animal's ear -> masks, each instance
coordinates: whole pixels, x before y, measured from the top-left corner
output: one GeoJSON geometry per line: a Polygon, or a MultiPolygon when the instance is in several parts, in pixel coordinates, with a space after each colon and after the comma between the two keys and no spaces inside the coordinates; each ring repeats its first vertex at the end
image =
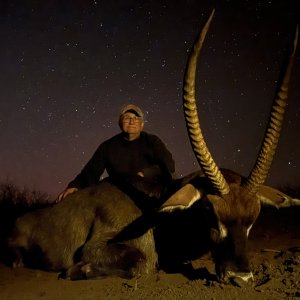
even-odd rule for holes
{"type": "Polygon", "coordinates": [[[273,206],[277,208],[281,208],[285,207],[296,206],[300,205],[300,199],[293,198],[276,189],[269,186],[263,185],[258,189],[257,196],[260,201],[262,205],[273,206]]]}
{"type": "Polygon", "coordinates": [[[186,209],[190,207],[195,202],[200,199],[203,194],[203,191],[197,189],[191,184],[187,184],[184,186],[170,197],[158,210],[159,212],[166,211],[166,212],[170,212],[176,209],[186,209]]]}

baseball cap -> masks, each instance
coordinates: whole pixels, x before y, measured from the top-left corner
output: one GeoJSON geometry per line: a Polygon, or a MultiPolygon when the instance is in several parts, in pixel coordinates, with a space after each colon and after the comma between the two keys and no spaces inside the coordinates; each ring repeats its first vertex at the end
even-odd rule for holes
{"type": "Polygon", "coordinates": [[[143,113],[141,109],[137,106],[133,104],[130,104],[123,106],[120,111],[119,117],[120,117],[127,112],[131,112],[135,114],[139,117],[143,118],[143,113]]]}

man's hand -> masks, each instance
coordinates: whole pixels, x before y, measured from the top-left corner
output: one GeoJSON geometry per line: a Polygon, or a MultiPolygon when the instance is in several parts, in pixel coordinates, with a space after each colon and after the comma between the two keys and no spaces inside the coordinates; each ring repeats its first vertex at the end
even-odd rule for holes
{"type": "Polygon", "coordinates": [[[69,188],[65,189],[62,193],[60,193],[56,200],[56,204],[57,203],[65,199],[68,195],[73,193],[79,190],[76,188],[69,188]]]}

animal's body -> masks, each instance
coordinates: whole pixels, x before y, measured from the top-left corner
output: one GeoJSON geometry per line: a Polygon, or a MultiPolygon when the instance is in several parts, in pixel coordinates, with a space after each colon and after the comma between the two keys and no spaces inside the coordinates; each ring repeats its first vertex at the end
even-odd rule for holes
{"type": "Polygon", "coordinates": [[[99,274],[109,273],[124,276],[132,276],[142,273],[150,273],[156,271],[157,258],[153,236],[151,228],[141,237],[127,242],[107,245],[107,241],[116,235],[123,228],[141,215],[141,211],[127,195],[108,181],[103,181],[99,185],[82,190],[69,196],[64,201],[50,207],[43,208],[27,214],[17,219],[13,232],[9,239],[9,247],[14,250],[16,256],[15,265],[23,264],[54,271],[66,271],[72,267],[78,262],[86,264],[91,264],[98,267],[99,274]]]}

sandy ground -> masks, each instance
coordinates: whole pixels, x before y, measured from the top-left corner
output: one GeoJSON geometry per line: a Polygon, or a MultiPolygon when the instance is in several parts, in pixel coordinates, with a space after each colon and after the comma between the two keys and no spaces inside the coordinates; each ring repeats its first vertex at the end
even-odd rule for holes
{"type": "Polygon", "coordinates": [[[144,276],[135,279],[105,278],[100,280],[72,281],[57,279],[57,274],[23,268],[13,269],[2,263],[0,265],[0,299],[128,299],[295,299],[300,298],[300,208],[285,209],[278,211],[272,208],[263,211],[251,232],[249,240],[249,244],[252,268],[255,280],[254,286],[237,287],[216,282],[213,278],[214,268],[209,255],[192,262],[195,272],[194,278],[188,278],[182,274],[167,274],[162,272],[149,276],[144,276]],[[207,274],[204,279],[196,274],[207,274]]]}

